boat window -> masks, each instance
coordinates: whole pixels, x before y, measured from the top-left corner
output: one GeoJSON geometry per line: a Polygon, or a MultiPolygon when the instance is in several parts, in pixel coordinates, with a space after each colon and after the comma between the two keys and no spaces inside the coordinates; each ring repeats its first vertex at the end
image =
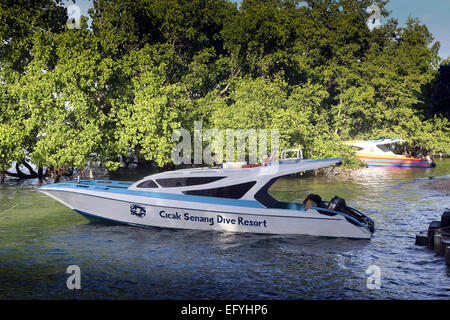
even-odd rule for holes
{"type": "Polygon", "coordinates": [[[267,190],[277,181],[278,177],[272,179],[257,192],[254,197],[260,203],[268,208],[274,208],[287,209],[301,211],[305,211],[305,206],[303,203],[285,202],[281,202],[274,198],[267,190]]]}
{"type": "Polygon", "coordinates": [[[251,181],[253,182],[248,182],[224,187],[208,189],[198,190],[183,191],[184,194],[195,195],[199,196],[216,197],[225,198],[238,199],[245,195],[256,183],[256,181],[251,181]]]}
{"type": "Polygon", "coordinates": [[[180,187],[198,185],[210,183],[224,178],[226,177],[215,176],[213,177],[185,177],[171,178],[167,178],[157,179],[156,181],[163,187],[180,187]]]}
{"type": "Polygon", "coordinates": [[[377,147],[384,152],[387,152],[385,153],[392,151],[389,149],[389,145],[378,145],[377,147]]]}
{"type": "Polygon", "coordinates": [[[256,200],[268,208],[272,208],[277,206],[278,201],[269,194],[268,189],[276,182],[278,178],[272,178],[269,182],[264,185],[254,196],[256,200]]]}
{"type": "Polygon", "coordinates": [[[158,188],[158,185],[152,180],[148,180],[146,181],[145,181],[137,185],[138,188],[158,188]]]}

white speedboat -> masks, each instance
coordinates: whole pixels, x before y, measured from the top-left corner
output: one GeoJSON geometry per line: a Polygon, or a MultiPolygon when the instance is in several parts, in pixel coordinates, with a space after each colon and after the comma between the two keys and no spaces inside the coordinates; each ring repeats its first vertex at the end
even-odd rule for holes
{"type": "Polygon", "coordinates": [[[298,157],[259,165],[226,165],[211,167],[177,170],[154,174],[134,183],[130,182],[103,180],[89,180],[73,181],[44,185],[38,190],[81,214],[138,226],[227,231],[275,234],[304,234],[318,236],[370,239],[374,231],[374,222],[358,211],[345,205],[344,201],[337,197],[329,203],[313,197],[303,203],[287,202],[278,201],[269,194],[268,189],[279,177],[299,172],[321,168],[337,163],[342,159],[323,159],[305,160],[298,157]]]}

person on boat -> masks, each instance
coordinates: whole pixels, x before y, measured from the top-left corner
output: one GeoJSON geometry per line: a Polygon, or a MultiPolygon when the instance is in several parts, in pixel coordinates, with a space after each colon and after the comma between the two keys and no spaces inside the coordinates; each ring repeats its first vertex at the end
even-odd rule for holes
{"type": "Polygon", "coordinates": [[[309,194],[305,199],[303,202],[303,203],[305,206],[305,211],[306,211],[311,207],[321,207],[322,205],[322,200],[320,196],[315,194],[309,194]]]}

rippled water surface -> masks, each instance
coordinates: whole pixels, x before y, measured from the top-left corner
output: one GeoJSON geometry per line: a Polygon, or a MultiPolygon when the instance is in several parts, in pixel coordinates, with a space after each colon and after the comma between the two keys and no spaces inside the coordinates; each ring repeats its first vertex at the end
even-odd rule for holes
{"type": "MultiPolygon", "coordinates": [[[[328,200],[337,195],[345,198],[348,204],[366,213],[375,220],[376,232],[371,241],[326,238],[306,236],[263,235],[132,227],[107,223],[92,223],[55,201],[36,191],[39,182],[20,183],[11,181],[0,187],[0,299],[68,299],[77,298],[100,299],[110,298],[139,299],[448,299],[450,295],[450,272],[442,257],[436,257],[431,251],[414,245],[416,232],[427,229],[430,222],[439,219],[445,208],[450,208],[450,196],[423,188],[431,176],[445,176],[450,174],[450,160],[441,160],[434,169],[396,168],[368,168],[350,176],[314,177],[291,177],[280,179],[269,191],[280,200],[301,200],[309,193],[316,193],[328,200]],[[66,285],[68,265],[78,265],[81,270],[81,290],[68,290],[66,285]],[[371,265],[379,266],[381,273],[381,289],[368,290],[366,269],[371,265]]],[[[146,174],[129,174],[118,177],[125,180],[136,179],[146,174]]]]}

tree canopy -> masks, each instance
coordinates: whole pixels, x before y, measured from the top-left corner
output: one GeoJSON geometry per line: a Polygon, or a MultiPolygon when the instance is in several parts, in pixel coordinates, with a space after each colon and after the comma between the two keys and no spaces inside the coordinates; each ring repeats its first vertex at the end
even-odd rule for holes
{"type": "Polygon", "coordinates": [[[89,163],[100,163],[108,169],[116,170],[124,159],[135,158],[141,161],[155,161],[160,167],[171,163],[171,152],[176,142],[171,140],[172,131],[181,127],[192,130],[195,121],[203,121],[203,128],[279,129],[280,145],[287,147],[301,146],[308,159],[350,155],[350,150],[340,142],[354,139],[403,138],[408,148],[443,155],[450,155],[450,125],[447,116],[426,112],[442,59],[438,56],[439,46],[426,26],[413,17],[403,26],[389,16],[386,6],[389,1],[315,0],[243,0],[239,6],[227,0],[94,0],[90,13],[92,25],[83,17],[79,29],[67,27],[67,12],[60,0],[18,1],[0,0],[0,170],[7,170],[13,164],[35,164],[40,170],[82,169],[89,163]],[[370,30],[367,23],[370,14],[365,10],[375,3],[385,19],[380,28],[370,30]]]}

